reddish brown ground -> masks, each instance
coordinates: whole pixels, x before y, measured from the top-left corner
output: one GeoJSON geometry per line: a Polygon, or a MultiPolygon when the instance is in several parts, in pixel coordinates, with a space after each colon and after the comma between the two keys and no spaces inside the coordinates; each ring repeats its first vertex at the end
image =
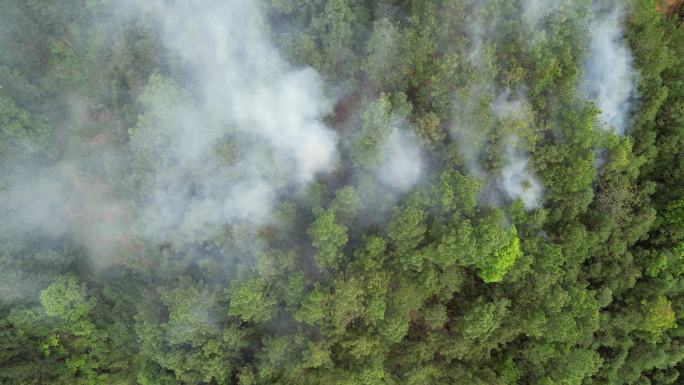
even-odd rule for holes
{"type": "Polygon", "coordinates": [[[74,192],[78,197],[74,200],[80,204],[71,208],[71,215],[75,220],[76,230],[88,248],[104,256],[109,252],[116,249],[127,250],[126,255],[133,260],[144,265],[150,264],[145,257],[144,247],[131,235],[131,218],[128,209],[122,204],[111,198],[111,192],[104,182],[98,179],[85,179],[72,167],[67,167],[66,173],[73,187],[74,192]]]}
{"type": "Polygon", "coordinates": [[[664,14],[671,14],[675,12],[678,7],[684,0],[660,0],[656,6],[656,9],[659,13],[664,14]]]}
{"type": "Polygon", "coordinates": [[[341,131],[352,115],[358,107],[359,101],[359,97],[355,94],[351,94],[343,97],[338,101],[334,108],[334,129],[339,132],[341,131]]]}

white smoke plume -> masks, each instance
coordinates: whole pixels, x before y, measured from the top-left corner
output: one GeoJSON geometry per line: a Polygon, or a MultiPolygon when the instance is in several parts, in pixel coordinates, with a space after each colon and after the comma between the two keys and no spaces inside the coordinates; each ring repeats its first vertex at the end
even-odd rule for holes
{"type": "MultiPolygon", "coordinates": [[[[506,136],[504,145],[505,151],[502,157],[504,164],[499,175],[495,176],[495,180],[491,181],[493,187],[483,199],[492,204],[501,204],[504,196],[513,200],[520,198],[523,202],[526,209],[533,209],[539,207],[543,199],[543,186],[529,165],[530,161],[529,155],[518,136],[528,131],[533,121],[531,113],[531,107],[520,91],[513,96],[508,90],[499,94],[491,104],[491,116],[496,119],[491,123],[501,126],[502,135],[506,136]]],[[[471,174],[486,178],[488,177],[477,157],[477,152],[480,147],[484,145],[485,139],[482,132],[476,129],[477,123],[467,121],[469,116],[475,115],[460,113],[451,130],[452,137],[459,145],[460,151],[471,174]]],[[[481,113],[484,110],[475,110],[481,113]]]]}
{"type": "Polygon", "coordinates": [[[19,177],[7,177],[13,179],[12,184],[0,197],[0,209],[3,219],[0,223],[0,231],[5,235],[17,236],[17,232],[30,228],[46,234],[52,237],[60,237],[67,232],[71,209],[69,197],[73,197],[64,184],[66,178],[53,177],[60,174],[60,170],[52,168],[38,171],[31,180],[24,180],[19,177]]]}
{"type": "Polygon", "coordinates": [[[588,97],[595,102],[601,112],[600,117],[605,129],[613,129],[619,134],[624,134],[628,124],[631,102],[635,94],[636,73],[632,66],[632,55],[623,38],[623,21],[624,15],[621,8],[614,7],[606,13],[597,12],[595,18],[590,24],[589,30],[591,37],[589,56],[584,66],[584,89],[588,97]]]}
{"type": "MultiPolygon", "coordinates": [[[[350,126],[347,144],[355,167],[352,171],[359,180],[365,180],[364,184],[374,185],[376,193],[395,199],[419,183],[423,173],[424,165],[424,159],[421,145],[414,131],[407,120],[411,108],[402,93],[393,97],[388,94],[384,94],[375,100],[367,104],[359,119],[350,126]]],[[[372,193],[368,192],[364,197],[371,200],[372,193]]]]}
{"type": "Polygon", "coordinates": [[[383,145],[383,158],[377,170],[378,176],[383,185],[397,192],[404,192],[416,185],[419,181],[423,171],[423,157],[417,139],[402,131],[394,127],[383,145]]]}
{"type": "Polygon", "coordinates": [[[541,203],[543,192],[541,184],[533,173],[529,168],[529,155],[523,151],[515,148],[517,140],[514,136],[506,150],[506,163],[501,172],[501,186],[510,199],[522,199],[526,209],[532,209],[538,207],[541,203]]]}
{"type": "Polygon", "coordinates": [[[181,58],[193,80],[194,97],[183,96],[176,85],[161,81],[160,89],[151,89],[148,104],[150,112],[131,133],[143,159],[152,151],[156,158],[141,162],[148,165],[146,176],[156,180],[148,190],[143,215],[143,233],[162,239],[175,232],[187,239],[207,237],[203,230],[237,221],[260,224],[270,221],[273,202],[284,190],[298,189],[313,179],[317,173],[331,170],[336,160],[336,135],[321,122],[331,106],[323,92],[323,83],[311,68],[294,69],[286,63],[267,35],[268,27],[257,3],[252,1],[212,1],[193,0],[173,3],[153,2],[146,9],[161,26],[164,45],[181,58]],[[168,93],[176,94],[172,101],[165,98],[168,93]]]}
{"type": "Polygon", "coordinates": [[[537,26],[547,17],[558,10],[561,4],[562,0],[522,0],[522,15],[524,21],[533,26],[537,26]]]}
{"type": "Polygon", "coordinates": [[[4,218],[0,225],[0,232],[9,239],[20,239],[41,234],[53,238],[68,237],[88,250],[98,264],[106,264],[105,258],[121,244],[129,241],[126,227],[129,220],[127,209],[124,204],[111,198],[106,184],[99,180],[85,176],[74,164],[64,161],[55,166],[42,169],[20,169],[19,174],[31,174],[31,179],[21,175],[5,175],[11,182],[11,186],[0,193],[0,214],[4,218]]]}
{"type": "Polygon", "coordinates": [[[521,90],[514,94],[507,90],[498,95],[492,106],[492,111],[501,124],[508,125],[517,128],[506,140],[506,147],[504,156],[505,164],[501,171],[499,186],[511,200],[521,199],[526,209],[538,208],[541,203],[543,195],[543,189],[541,183],[531,169],[529,163],[529,155],[523,147],[518,135],[523,134],[533,123],[533,111],[521,90]]]}
{"type": "MultiPolygon", "coordinates": [[[[152,76],[138,99],[142,108],[137,124],[129,129],[133,169],[130,182],[103,169],[104,158],[112,158],[119,168],[128,169],[127,151],[111,154],[97,147],[115,127],[104,127],[102,135],[74,146],[67,159],[49,167],[34,165],[12,175],[5,175],[0,198],[1,230],[9,237],[20,234],[44,234],[54,238],[67,236],[88,249],[97,264],[108,258],[103,255],[120,247],[128,248],[138,237],[158,243],[172,242],[176,244],[210,239],[224,225],[257,226],[274,221],[273,208],[279,197],[295,195],[319,174],[332,170],[337,160],[337,136],[322,121],[332,108],[321,79],[312,68],[294,68],[285,61],[270,40],[268,26],[257,1],[216,0],[160,1],[151,0],[138,3],[123,1],[115,6],[128,17],[139,17],[152,36],[157,32],[173,63],[169,74],[152,76]],[[111,185],[127,192],[110,191],[111,185]]],[[[97,103],[81,97],[67,122],[54,123],[70,127],[77,138],[81,129],[95,123],[82,111],[97,103]]],[[[107,20],[112,24],[125,21],[107,20]]],[[[106,30],[119,30],[114,25],[106,30]]]]}

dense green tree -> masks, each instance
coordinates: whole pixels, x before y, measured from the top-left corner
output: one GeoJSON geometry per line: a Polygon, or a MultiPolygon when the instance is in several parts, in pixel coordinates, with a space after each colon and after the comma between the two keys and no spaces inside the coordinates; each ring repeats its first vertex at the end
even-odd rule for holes
{"type": "MultiPolygon", "coordinates": [[[[193,19],[211,6],[253,10],[236,1],[171,1],[154,7],[110,0],[82,1],[6,0],[0,11],[0,384],[254,385],[259,384],[429,384],[660,385],[681,383],[684,359],[684,4],[676,1],[632,0],[624,2],[493,0],[440,1],[270,0],[255,5],[269,27],[262,41],[231,45],[242,28],[209,16],[193,30],[167,31],[175,11],[193,19]],[[588,97],[584,78],[592,40],[607,32],[621,33],[636,73],[624,135],[602,129],[602,113],[588,97]],[[311,137],[284,138],[291,125],[320,125],[336,144],[336,164],[308,179],[287,167],[314,153],[280,154],[271,149],[311,137]],[[229,81],[245,86],[244,100],[221,88],[232,71],[195,71],[195,64],[217,57],[237,68],[242,57],[257,54],[265,61],[265,82],[229,81]],[[394,154],[398,131],[421,149],[421,183],[403,190],[387,188],[387,167],[401,170],[409,154],[394,154]],[[235,182],[269,187],[262,218],[231,216],[241,205],[261,198],[236,195],[216,206],[206,203],[234,187],[235,182]],[[511,170],[537,180],[544,195],[538,208],[510,198],[501,174],[511,170]],[[308,81],[310,66],[322,78],[321,105],[305,105],[290,88],[317,93],[320,85],[308,81]],[[215,39],[188,45],[178,35],[201,36],[203,27],[217,31],[215,39]],[[610,15],[619,15],[613,32],[593,28],[610,15]],[[258,131],[273,117],[272,128],[273,144],[258,131]],[[186,143],[192,139],[212,142],[198,153],[186,143]],[[212,45],[210,58],[191,55],[204,44],[212,45]],[[223,111],[247,112],[240,125],[223,111]],[[201,187],[209,175],[215,190],[201,187]],[[164,210],[150,210],[150,203],[163,203],[164,210]],[[201,162],[201,173],[187,165],[201,162]],[[197,161],[215,156],[216,164],[197,161]],[[189,207],[199,214],[186,219],[189,207]]],[[[239,68],[250,79],[253,68],[239,68]]]]}

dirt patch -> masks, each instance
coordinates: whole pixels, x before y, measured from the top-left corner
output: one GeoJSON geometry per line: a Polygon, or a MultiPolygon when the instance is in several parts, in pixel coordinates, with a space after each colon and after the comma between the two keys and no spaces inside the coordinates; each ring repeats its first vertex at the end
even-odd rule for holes
{"type": "Polygon", "coordinates": [[[657,13],[658,12],[662,14],[673,14],[682,3],[684,0],[660,0],[656,6],[657,13]]]}
{"type": "Polygon", "coordinates": [[[338,133],[341,132],[346,125],[350,120],[356,110],[358,109],[360,100],[359,95],[355,94],[350,94],[352,95],[347,95],[340,99],[334,107],[334,123],[333,127],[338,133]]]}

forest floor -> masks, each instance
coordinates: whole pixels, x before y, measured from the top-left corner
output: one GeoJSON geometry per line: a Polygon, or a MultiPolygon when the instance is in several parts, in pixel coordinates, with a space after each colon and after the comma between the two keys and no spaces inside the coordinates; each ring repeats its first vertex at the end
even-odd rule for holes
{"type": "Polygon", "coordinates": [[[684,0],[661,0],[656,6],[657,11],[662,14],[671,14],[676,11],[676,10],[679,6],[684,0]]]}

